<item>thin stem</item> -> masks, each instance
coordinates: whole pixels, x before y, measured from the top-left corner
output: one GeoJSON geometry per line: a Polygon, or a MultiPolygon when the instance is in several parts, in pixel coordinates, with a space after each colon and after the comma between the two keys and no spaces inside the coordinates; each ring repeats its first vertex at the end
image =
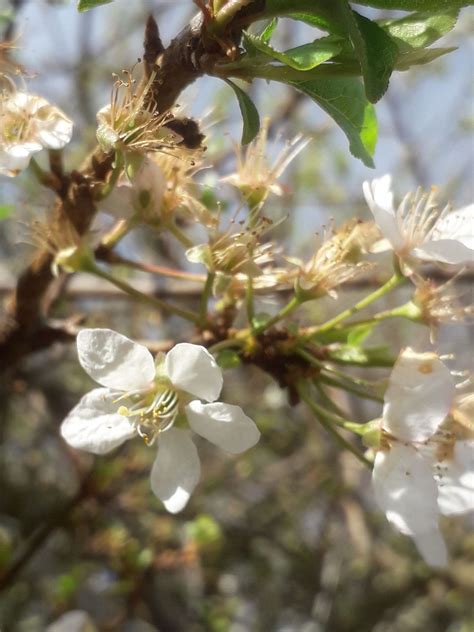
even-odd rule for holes
{"type": "Polygon", "coordinates": [[[300,306],[301,302],[295,295],[287,305],[283,307],[280,311],[267,321],[255,329],[255,333],[258,334],[269,328],[277,323],[286,317],[296,309],[300,306]]]}
{"type": "Polygon", "coordinates": [[[128,219],[123,219],[118,221],[115,225],[109,232],[105,234],[101,241],[101,245],[110,249],[117,245],[117,243],[123,239],[129,231],[133,228],[134,224],[133,218],[128,219]]]}
{"type": "Polygon", "coordinates": [[[253,278],[249,275],[247,279],[246,294],[246,306],[247,318],[250,325],[252,328],[252,324],[255,313],[254,310],[254,295],[253,278]]]}
{"type": "Polygon", "coordinates": [[[30,168],[33,173],[40,184],[54,191],[58,191],[61,187],[61,183],[59,179],[56,175],[51,172],[43,170],[34,158],[31,158],[30,163],[30,168]]]}
{"type": "Polygon", "coordinates": [[[340,446],[349,451],[359,460],[371,469],[373,464],[349,442],[337,432],[333,425],[334,423],[346,429],[356,432],[357,424],[347,421],[319,406],[307,393],[303,385],[298,385],[298,392],[301,398],[308,406],[324,429],[333,437],[340,446]]]}
{"type": "Polygon", "coordinates": [[[376,401],[383,402],[383,398],[374,394],[363,392],[355,388],[357,386],[365,389],[369,389],[373,388],[373,384],[368,381],[346,373],[335,368],[327,366],[327,364],[317,359],[310,353],[303,349],[296,349],[296,353],[313,365],[321,369],[321,371],[332,374],[340,379],[337,380],[330,376],[327,377],[322,375],[319,378],[329,384],[368,399],[376,401]],[[352,382],[355,386],[350,384],[346,386],[341,380],[347,382],[352,382]]]}
{"type": "Polygon", "coordinates": [[[186,249],[193,247],[193,243],[178,227],[173,221],[166,224],[166,228],[174,235],[174,237],[184,245],[186,249]]]}
{"type": "Polygon", "coordinates": [[[323,324],[310,328],[306,330],[305,338],[310,338],[316,334],[322,333],[332,329],[337,325],[357,313],[361,311],[387,294],[401,284],[406,278],[397,270],[394,275],[382,286],[357,303],[352,307],[347,309],[323,324]]]}
{"type": "Polygon", "coordinates": [[[318,379],[325,384],[332,386],[339,389],[344,390],[361,398],[366,399],[380,403],[383,403],[384,399],[383,398],[365,391],[362,391],[354,386],[345,383],[329,376],[320,375],[318,379]]]}
{"type": "Polygon", "coordinates": [[[213,354],[222,350],[235,347],[242,347],[245,341],[233,338],[231,339],[227,339],[214,344],[208,348],[208,351],[213,354]]]}
{"type": "Polygon", "coordinates": [[[131,268],[136,269],[156,275],[201,283],[206,282],[206,275],[187,272],[153,264],[142,262],[134,261],[121,256],[114,253],[113,260],[109,263],[123,265],[131,268]]]}
{"type": "Polygon", "coordinates": [[[145,295],[128,284],[96,266],[95,266],[86,271],[95,275],[108,281],[128,294],[143,303],[149,304],[158,309],[170,313],[174,314],[197,324],[198,322],[198,317],[193,313],[189,311],[170,304],[158,298],[145,295]]]}
{"type": "Polygon", "coordinates": [[[215,278],[215,273],[209,271],[207,277],[200,300],[199,321],[201,328],[205,326],[207,319],[208,304],[212,291],[215,278]]]}
{"type": "Polygon", "coordinates": [[[95,199],[99,201],[105,199],[114,189],[123,170],[123,157],[118,151],[115,155],[115,163],[110,177],[108,181],[95,195],[95,199]]]}

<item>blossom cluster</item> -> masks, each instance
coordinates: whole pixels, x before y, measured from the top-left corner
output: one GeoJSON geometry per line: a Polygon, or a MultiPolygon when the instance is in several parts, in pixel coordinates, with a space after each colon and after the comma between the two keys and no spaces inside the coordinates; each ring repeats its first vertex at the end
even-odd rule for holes
{"type": "MultiPolygon", "coordinates": [[[[61,435],[71,447],[102,456],[136,437],[158,448],[151,470],[151,489],[172,514],[184,509],[200,478],[200,461],[193,435],[201,436],[230,454],[240,454],[258,444],[261,431],[239,406],[218,401],[223,387],[222,350],[229,352],[235,364],[245,361],[263,368],[289,392],[295,404],[308,400],[321,421],[355,431],[371,449],[358,457],[371,464],[375,499],[389,521],[401,532],[412,537],[427,562],[434,566],[447,565],[447,554],[438,522],[439,515],[462,514],[474,509],[473,434],[473,394],[456,395],[456,386],[450,370],[434,350],[403,348],[393,366],[384,395],[381,418],[357,425],[328,409],[312,387],[331,384],[362,397],[371,396],[364,381],[334,368],[333,363],[343,355],[346,363],[378,366],[375,357],[356,340],[362,328],[364,336],[383,319],[403,317],[430,326],[468,316],[473,308],[458,305],[445,286],[437,286],[426,274],[426,264],[445,266],[453,272],[472,263],[474,247],[474,204],[454,210],[448,205],[438,206],[436,191],[408,193],[396,208],[390,175],[363,184],[363,192],[374,221],[351,220],[338,227],[329,225],[308,258],[284,252],[275,235],[284,221],[266,210],[271,197],[286,192],[280,178],[286,166],[305,148],[309,140],[298,137],[287,143],[272,164],[267,158],[268,120],[254,142],[237,155],[237,171],[214,179],[234,187],[238,200],[233,217],[226,219],[224,203],[216,197],[210,204],[198,175],[205,165],[203,147],[188,147],[178,130],[179,112],[157,112],[148,93],[153,77],[137,82],[131,73],[115,84],[111,103],[98,112],[97,138],[101,148],[115,159],[105,182],[93,184],[97,207],[117,219],[114,229],[106,234],[93,230],[81,234],[64,219],[56,232],[49,226],[39,241],[52,253],[54,274],[84,272],[103,278],[159,311],[180,315],[194,325],[192,342],[180,342],[154,358],[148,348],[110,329],[82,328],[77,337],[78,362],[100,387],[86,393],[61,424],[61,435]],[[124,262],[112,248],[138,225],[176,240],[182,250],[183,270],[152,268],[160,274],[203,282],[198,314],[141,292],[96,262],[94,251],[100,245],[124,262]],[[391,251],[394,267],[392,278],[367,297],[325,323],[287,321],[302,304],[328,297],[336,299],[341,286],[377,267],[377,253],[391,251]],[[409,303],[358,322],[349,319],[404,282],[414,290],[409,303]],[[290,296],[290,301],[273,314],[256,314],[256,297],[290,296]],[[199,273],[191,272],[191,265],[199,265],[199,273]]],[[[72,124],[66,115],[42,98],[17,89],[14,81],[7,81],[0,97],[0,173],[13,177],[23,170],[40,149],[60,150],[71,140],[72,124]]],[[[148,272],[152,267],[132,261],[134,267],[148,272]]]]}

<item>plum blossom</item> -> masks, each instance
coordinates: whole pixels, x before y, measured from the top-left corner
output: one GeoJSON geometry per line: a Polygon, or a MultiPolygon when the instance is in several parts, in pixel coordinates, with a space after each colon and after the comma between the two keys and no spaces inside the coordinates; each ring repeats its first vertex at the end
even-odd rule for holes
{"type": "Polygon", "coordinates": [[[58,108],[52,105],[44,98],[18,91],[14,91],[1,96],[0,102],[0,174],[12,177],[17,175],[29,165],[32,155],[40,151],[44,148],[57,150],[63,148],[71,139],[73,126],[72,121],[58,108]]]}
{"type": "Polygon", "coordinates": [[[385,396],[382,423],[382,439],[375,460],[372,479],[376,500],[390,522],[401,532],[412,537],[420,552],[428,564],[443,568],[447,563],[447,551],[437,523],[440,515],[462,514],[474,509],[474,441],[467,435],[458,440],[454,432],[455,427],[456,409],[453,405],[455,385],[449,370],[435,353],[418,353],[407,347],[401,353],[393,369],[385,396]],[[446,427],[445,420],[452,424],[446,427]],[[451,411],[453,416],[446,420],[451,411]]]}
{"type": "Polygon", "coordinates": [[[175,422],[185,418],[193,431],[228,452],[238,454],[258,443],[260,434],[255,424],[238,406],[217,402],[223,385],[222,372],[209,352],[203,346],[187,343],[178,343],[165,355],[160,353],[155,360],[147,348],[110,329],[84,329],[77,336],[77,346],[80,363],[89,376],[101,385],[84,396],[61,424],[61,434],[68,444],[75,448],[98,454],[107,453],[138,434],[149,446],[158,438],[158,453],[151,470],[151,488],[169,512],[176,513],[183,509],[200,478],[200,462],[197,451],[188,430],[176,427],[175,422]]]}
{"type": "Polygon", "coordinates": [[[266,155],[269,124],[269,119],[265,118],[259,133],[252,143],[248,145],[244,152],[240,149],[236,150],[237,164],[237,172],[223,178],[223,182],[227,182],[240,190],[244,198],[248,200],[251,207],[258,206],[265,201],[269,193],[279,196],[283,195],[284,187],[277,181],[292,160],[306,147],[310,140],[299,135],[286,143],[272,165],[269,164],[266,155]]]}
{"type": "Polygon", "coordinates": [[[392,249],[402,261],[409,274],[412,268],[412,260],[427,261],[450,264],[466,264],[474,261],[474,204],[452,211],[449,205],[442,209],[437,206],[435,187],[428,194],[419,189],[414,193],[408,193],[396,210],[394,207],[391,176],[386,175],[378,179],[363,183],[363,191],[368,205],[377,224],[385,237],[376,247],[378,251],[392,249]]]}

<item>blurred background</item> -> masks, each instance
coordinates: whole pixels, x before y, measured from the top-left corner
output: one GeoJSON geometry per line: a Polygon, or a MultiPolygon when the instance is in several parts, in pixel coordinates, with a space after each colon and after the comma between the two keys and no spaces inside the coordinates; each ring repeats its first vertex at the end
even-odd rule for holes
{"type": "MultiPolygon", "coordinates": [[[[302,406],[290,407],[285,396],[267,375],[247,366],[228,372],[223,400],[241,405],[260,427],[263,436],[257,447],[237,459],[221,453],[203,440],[198,446],[203,466],[202,479],[184,513],[170,517],[149,489],[149,472],[155,453],[139,441],[130,442],[108,457],[96,458],[69,450],[58,434],[59,423],[92,384],[79,366],[73,345],[62,345],[29,357],[0,384],[0,568],[19,561],[0,595],[0,631],[39,632],[70,610],[82,610],[90,616],[89,628],[79,627],[69,618],[60,630],[215,632],[468,632],[473,629],[474,539],[467,520],[443,520],[442,527],[454,559],[447,573],[433,573],[419,558],[410,540],[392,530],[373,502],[369,472],[349,454],[341,453],[302,406]]],[[[399,197],[418,186],[439,185],[441,198],[461,207],[473,199],[472,11],[464,10],[455,30],[441,44],[459,49],[429,65],[394,75],[388,92],[377,107],[381,133],[372,171],[349,155],[345,138],[323,111],[284,87],[257,81],[250,89],[262,115],[269,116],[276,151],[285,139],[301,133],[313,140],[282,176],[288,192],[266,206],[272,218],[288,215],[277,236],[291,255],[311,254],[317,233],[333,218],[337,224],[354,215],[370,218],[361,193],[362,181],[391,171],[399,197]]],[[[63,109],[76,122],[73,142],[65,151],[67,167],[75,168],[95,145],[95,112],[110,100],[113,72],[132,67],[142,53],[143,26],[150,11],[157,19],[165,46],[197,10],[189,0],[120,1],[80,15],[71,1],[0,0],[0,31],[17,39],[17,57],[32,75],[29,88],[63,109]]],[[[183,339],[190,333],[174,318],[164,320],[111,287],[86,276],[76,276],[56,309],[56,316],[82,315],[87,326],[108,326],[136,339],[154,341],[183,339]]],[[[233,92],[221,80],[206,78],[189,87],[179,100],[186,114],[203,120],[209,166],[196,178],[232,209],[236,197],[218,178],[236,168],[232,143],[240,138],[241,120],[233,92]]],[[[3,178],[0,184],[0,296],[3,304],[32,251],[29,225],[50,209],[53,197],[25,172],[14,180],[3,178]]],[[[161,265],[186,265],[173,243],[139,229],[120,243],[119,252],[161,265]]],[[[457,370],[472,368],[473,328],[458,325],[441,327],[435,347],[442,353],[455,353],[457,370]]],[[[372,342],[429,348],[429,332],[414,324],[399,323],[377,330],[372,342]]],[[[198,305],[198,290],[123,269],[128,281],[146,289],[176,294],[192,308],[198,305]]],[[[282,19],[276,43],[286,48],[315,38],[313,29],[282,19]]],[[[380,415],[380,406],[338,394],[340,404],[354,420],[367,420],[380,415]]],[[[329,299],[307,309],[306,316],[315,322],[332,314],[336,304],[329,299]]],[[[365,290],[355,285],[342,293],[336,307],[352,304],[365,290]]],[[[461,277],[457,282],[459,293],[472,302],[472,288],[461,277]]],[[[386,306],[402,304],[406,289],[390,297],[386,306]]],[[[388,373],[378,368],[371,377],[385,379],[388,373]]],[[[97,229],[111,220],[99,215],[97,229]]],[[[382,264],[375,275],[386,275],[382,264]]]]}

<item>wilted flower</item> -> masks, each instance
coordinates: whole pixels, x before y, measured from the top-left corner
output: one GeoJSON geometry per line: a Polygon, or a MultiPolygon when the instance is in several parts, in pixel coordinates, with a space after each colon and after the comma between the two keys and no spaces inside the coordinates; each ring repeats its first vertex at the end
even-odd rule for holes
{"type": "Polygon", "coordinates": [[[474,315],[474,305],[461,305],[460,300],[461,296],[450,288],[457,281],[455,276],[447,282],[441,285],[436,285],[433,281],[424,279],[418,282],[412,302],[420,311],[419,319],[424,323],[431,327],[432,332],[439,324],[463,321],[474,315]]]}
{"type": "Polygon", "coordinates": [[[176,344],[166,356],[160,354],[155,361],[147,348],[109,329],[83,329],[77,337],[79,361],[87,373],[102,386],[86,394],[62,423],[61,434],[71,446],[97,454],[107,453],[138,434],[149,446],[158,437],[158,453],[151,471],[151,487],[156,496],[161,499],[168,511],[174,513],[183,509],[200,477],[200,463],[196,448],[187,430],[175,427],[179,419],[186,418],[192,430],[228,452],[235,454],[242,452],[256,444],[260,434],[255,424],[238,406],[216,402],[223,386],[223,376],[212,355],[202,346],[186,343],[176,344]]]}
{"type": "MultiPolygon", "coordinates": [[[[261,239],[264,234],[276,226],[269,218],[260,217],[255,219],[239,222],[240,230],[233,231],[231,226],[227,232],[213,232],[208,243],[195,246],[186,251],[186,256],[190,262],[201,263],[206,266],[207,270],[217,275],[218,284],[214,289],[225,288],[235,276],[247,277],[257,277],[262,275],[262,266],[272,262],[273,258],[274,245],[271,241],[262,243],[261,239]]],[[[231,224],[235,226],[235,220],[231,224]]]]}
{"type": "Polygon", "coordinates": [[[50,253],[53,258],[51,269],[54,276],[58,276],[61,270],[69,273],[90,268],[94,260],[92,249],[93,243],[91,234],[80,235],[70,221],[62,216],[59,221],[45,221],[35,220],[29,229],[29,238],[35,246],[50,253]]]}
{"type": "Polygon", "coordinates": [[[10,92],[6,91],[0,98],[0,173],[9,176],[16,176],[29,165],[32,155],[44,149],[62,149],[71,139],[73,125],[71,120],[60,110],[41,97],[17,91],[10,92]]]}
{"type": "Polygon", "coordinates": [[[455,390],[455,384],[448,369],[435,353],[418,353],[407,347],[401,353],[393,369],[384,400],[381,443],[375,459],[372,481],[377,502],[385,512],[388,520],[401,532],[412,537],[427,563],[434,566],[445,566],[447,562],[446,548],[438,526],[439,515],[461,514],[474,509],[474,478],[472,459],[474,444],[472,438],[457,441],[451,427],[441,427],[452,409],[455,390]]]}
{"type": "Polygon", "coordinates": [[[414,193],[408,193],[396,211],[393,204],[393,194],[391,188],[391,175],[386,176],[363,184],[364,195],[377,223],[385,238],[378,246],[377,251],[389,248],[393,249],[409,274],[412,270],[412,260],[430,261],[451,264],[460,264],[473,262],[474,240],[474,205],[470,205],[453,212],[448,204],[441,210],[436,204],[436,191],[434,187],[428,194],[419,189],[414,193]]]}
{"type": "Polygon", "coordinates": [[[133,72],[124,71],[125,79],[123,80],[116,76],[112,92],[111,103],[100,110],[97,114],[98,127],[97,132],[97,138],[104,151],[118,149],[136,152],[146,152],[151,151],[174,144],[177,135],[163,125],[173,117],[169,112],[159,113],[152,101],[146,98],[154,79],[154,74],[145,82],[138,82],[133,76],[133,72]]]}
{"type": "Polygon", "coordinates": [[[165,185],[161,213],[164,220],[170,219],[178,214],[199,222],[205,226],[215,226],[218,219],[200,200],[200,188],[194,179],[195,174],[203,168],[201,150],[190,150],[184,148],[176,149],[172,152],[162,152],[154,154],[153,159],[164,173],[165,185]]]}
{"type": "Polygon", "coordinates": [[[320,246],[307,263],[297,258],[287,258],[290,262],[298,266],[298,270],[292,274],[297,276],[295,280],[297,294],[306,299],[317,298],[327,294],[333,298],[337,297],[336,288],[347,281],[368,269],[371,264],[359,260],[361,252],[360,241],[360,223],[356,221],[347,222],[340,228],[336,230],[331,229],[325,236],[320,246]]]}
{"type": "Polygon", "coordinates": [[[266,156],[269,121],[267,117],[263,123],[259,133],[254,141],[244,150],[238,149],[236,153],[237,159],[237,172],[222,179],[238,188],[251,207],[257,207],[265,201],[270,192],[281,197],[284,189],[278,181],[283,172],[290,163],[304,148],[309,143],[309,139],[298,136],[286,143],[284,148],[270,167],[266,156]]]}

